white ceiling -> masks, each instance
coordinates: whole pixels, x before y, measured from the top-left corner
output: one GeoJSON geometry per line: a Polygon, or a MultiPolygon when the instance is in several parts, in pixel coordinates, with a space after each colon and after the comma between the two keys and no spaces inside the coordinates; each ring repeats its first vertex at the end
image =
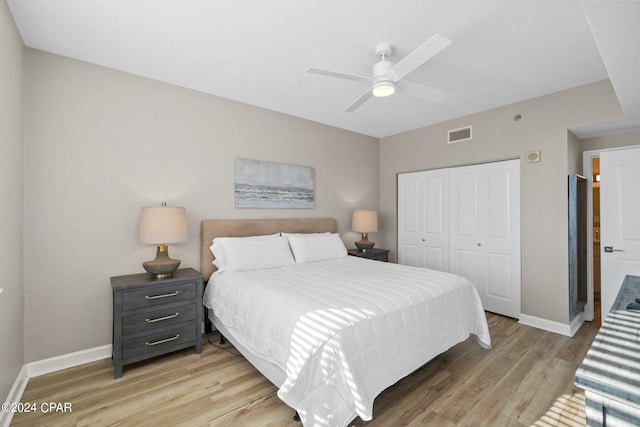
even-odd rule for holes
{"type": "Polygon", "coordinates": [[[636,78],[640,63],[640,1],[564,0],[404,0],[393,2],[378,0],[58,0],[7,0],[25,45],[47,51],[372,136],[383,137],[610,77],[625,113],[625,120],[574,130],[579,137],[640,129],[640,79],[636,78]],[[375,45],[388,41],[395,50],[389,59],[395,63],[437,32],[453,41],[452,45],[407,76],[405,80],[447,91],[450,95],[444,102],[432,102],[398,93],[388,98],[372,98],[355,112],[347,113],[343,110],[367,89],[366,83],[310,74],[305,69],[315,67],[368,76],[375,61],[375,45]]]}

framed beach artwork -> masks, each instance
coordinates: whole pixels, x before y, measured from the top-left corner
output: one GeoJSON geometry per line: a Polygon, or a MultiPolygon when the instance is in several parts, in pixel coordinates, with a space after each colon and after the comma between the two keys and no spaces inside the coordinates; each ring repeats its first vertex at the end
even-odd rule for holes
{"type": "Polygon", "coordinates": [[[263,161],[235,158],[235,208],[314,208],[315,203],[314,194],[314,169],[310,167],[263,161]]]}

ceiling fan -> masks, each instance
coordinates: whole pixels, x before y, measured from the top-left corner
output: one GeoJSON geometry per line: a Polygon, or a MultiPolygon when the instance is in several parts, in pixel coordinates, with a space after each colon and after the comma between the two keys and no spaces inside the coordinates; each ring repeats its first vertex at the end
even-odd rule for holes
{"type": "Polygon", "coordinates": [[[382,43],[376,46],[376,56],[381,60],[373,65],[373,76],[369,77],[317,68],[308,68],[306,72],[327,76],[366,82],[372,85],[368,90],[344,110],[351,113],[373,96],[382,97],[392,95],[396,89],[409,95],[436,101],[443,101],[449,95],[440,90],[401,80],[428,60],[449,46],[452,42],[445,37],[437,33],[401,60],[395,64],[387,60],[393,50],[389,43],[382,43]]]}

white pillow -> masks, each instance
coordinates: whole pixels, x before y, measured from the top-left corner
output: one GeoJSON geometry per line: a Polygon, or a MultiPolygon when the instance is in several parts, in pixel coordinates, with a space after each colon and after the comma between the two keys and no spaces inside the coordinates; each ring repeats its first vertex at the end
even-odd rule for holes
{"type": "Polygon", "coordinates": [[[337,233],[294,234],[282,233],[288,240],[295,259],[295,263],[302,263],[328,260],[347,257],[347,249],[337,233]]]}
{"type": "Polygon", "coordinates": [[[286,238],[278,235],[242,237],[219,237],[214,239],[210,248],[215,258],[213,263],[218,269],[218,271],[240,271],[272,268],[295,264],[294,258],[286,238]]]}

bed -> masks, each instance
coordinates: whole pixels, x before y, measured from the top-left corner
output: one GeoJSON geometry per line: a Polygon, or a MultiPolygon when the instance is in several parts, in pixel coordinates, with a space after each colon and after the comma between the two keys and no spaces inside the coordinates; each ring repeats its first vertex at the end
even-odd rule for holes
{"type": "Polygon", "coordinates": [[[357,416],[365,420],[372,420],[374,399],[380,392],[472,334],[483,348],[490,348],[491,343],[485,314],[474,286],[464,278],[447,273],[348,256],[338,235],[336,220],[329,218],[311,219],[205,220],[201,224],[201,266],[203,274],[208,281],[204,301],[211,322],[238,350],[251,363],[278,388],[278,398],[297,411],[304,426],[345,426],[357,416]]]}

